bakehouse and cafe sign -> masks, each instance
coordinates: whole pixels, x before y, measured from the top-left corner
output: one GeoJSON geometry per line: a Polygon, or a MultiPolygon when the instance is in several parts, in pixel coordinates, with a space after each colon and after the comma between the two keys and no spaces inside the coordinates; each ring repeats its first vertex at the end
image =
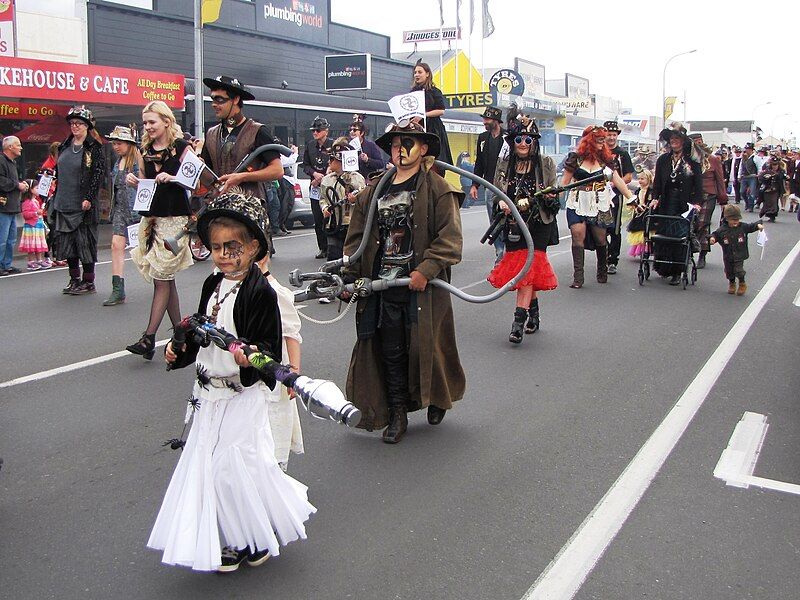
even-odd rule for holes
{"type": "Polygon", "coordinates": [[[32,99],[78,103],[116,105],[142,105],[154,100],[162,100],[171,108],[184,109],[185,80],[183,75],[111,67],[3,57],[0,61],[0,98],[19,99],[32,99]]]}

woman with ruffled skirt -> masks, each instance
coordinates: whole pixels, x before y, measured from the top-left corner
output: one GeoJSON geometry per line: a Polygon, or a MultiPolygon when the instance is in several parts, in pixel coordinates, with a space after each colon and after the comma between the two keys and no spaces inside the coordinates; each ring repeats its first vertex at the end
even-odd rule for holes
{"type": "Polygon", "coordinates": [[[508,131],[506,142],[511,151],[505,153],[501,151],[494,182],[497,187],[505,192],[520,212],[524,222],[518,224],[511,215],[511,210],[504,200],[500,200],[496,208],[508,215],[504,231],[505,254],[486,279],[496,288],[501,288],[522,271],[528,254],[528,247],[520,229],[525,226],[530,232],[534,246],[534,259],[526,274],[514,287],[517,292],[516,306],[509,341],[516,344],[521,343],[524,333],[533,334],[540,328],[538,292],[556,289],[558,282],[547,256],[546,250],[549,245],[558,244],[558,232],[555,217],[560,207],[557,197],[552,194],[534,196],[535,192],[547,187],[554,186],[556,182],[556,168],[552,158],[540,154],[538,141],[540,137],[537,126],[531,117],[519,113],[512,107],[507,115],[508,131]]]}

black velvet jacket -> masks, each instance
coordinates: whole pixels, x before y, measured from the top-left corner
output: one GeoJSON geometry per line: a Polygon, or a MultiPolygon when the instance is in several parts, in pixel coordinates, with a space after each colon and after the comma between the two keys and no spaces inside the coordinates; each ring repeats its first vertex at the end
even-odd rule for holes
{"type": "MultiPolygon", "coordinates": [[[[277,295],[255,263],[236,294],[233,312],[234,321],[238,337],[254,345],[278,362],[282,361],[281,350],[282,335],[280,314],[278,306],[277,295]]],[[[273,390],[276,382],[274,378],[249,367],[240,369],[241,383],[246,387],[253,386],[260,378],[273,390]]],[[[206,307],[217,285],[223,277],[222,273],[216,273],[209,276],[204,282],[198,309],[199,313],[206,314],[206,307]]],[[[187,340],[186,350],[178,356],[172,368],[183,368],[195,362],[200,346],[187,340]]]]}

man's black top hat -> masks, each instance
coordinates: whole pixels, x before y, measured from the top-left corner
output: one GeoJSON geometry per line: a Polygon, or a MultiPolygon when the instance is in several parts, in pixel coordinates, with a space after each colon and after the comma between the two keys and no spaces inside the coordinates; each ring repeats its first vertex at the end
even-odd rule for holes
{"type": "Polygon", "coordinates": [[[609,120],[604,122],[603,126],[608,132],[612,132],[621,133],[621,130],[616,120],[609,120]]]}
{"type": "Polygon", "coordinates": [[[247,101],[254,100],[255,96],[251,93],[241,81],[236,78],[234,78],[221,75],[214,78],[204,78],[202,83],[211,89],[225,89],[232,96],[236,96],[240,97],[242,101],[247,101]]]}

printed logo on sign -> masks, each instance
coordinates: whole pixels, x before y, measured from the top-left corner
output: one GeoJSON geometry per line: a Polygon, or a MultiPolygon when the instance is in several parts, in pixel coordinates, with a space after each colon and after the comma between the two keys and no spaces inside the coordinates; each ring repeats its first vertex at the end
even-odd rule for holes
{"type": "Polygon", "coordinates": [[[490,89],[496,89],[499,93],[504,94],[521,96],[524,92],[525,87],[523,78],[515,71],[511,69],[501,69],[493,74],[490,80],[489,85],[490,89]]]}
{"type": "Polygon", "coordinates": [[[194,164],[186,162],[181,167],[181,171],[184,176],[188,178],[193,178],[197,172],[197,168],[194,164]]]}
{"type": "Polygon", "coordinates": [[[344,167],[351,169],[357,170],[358,164],[358,160],[355,156],[349,155],[345,157],[344,167]]]}
{"type": "Polygon", "coordinates": [[[144,204],[151,202],[152,192],[148,187],[139,191],[137,195],[137,202],[144,204]]]}
{"type": "Polygon", "coordinates": [[[412,112],[417,110],[419,106],[418,100],[414,97],[409,95],[410,96],[405,96],[400,99],[400,107],[407,111],[412,112]]]}

